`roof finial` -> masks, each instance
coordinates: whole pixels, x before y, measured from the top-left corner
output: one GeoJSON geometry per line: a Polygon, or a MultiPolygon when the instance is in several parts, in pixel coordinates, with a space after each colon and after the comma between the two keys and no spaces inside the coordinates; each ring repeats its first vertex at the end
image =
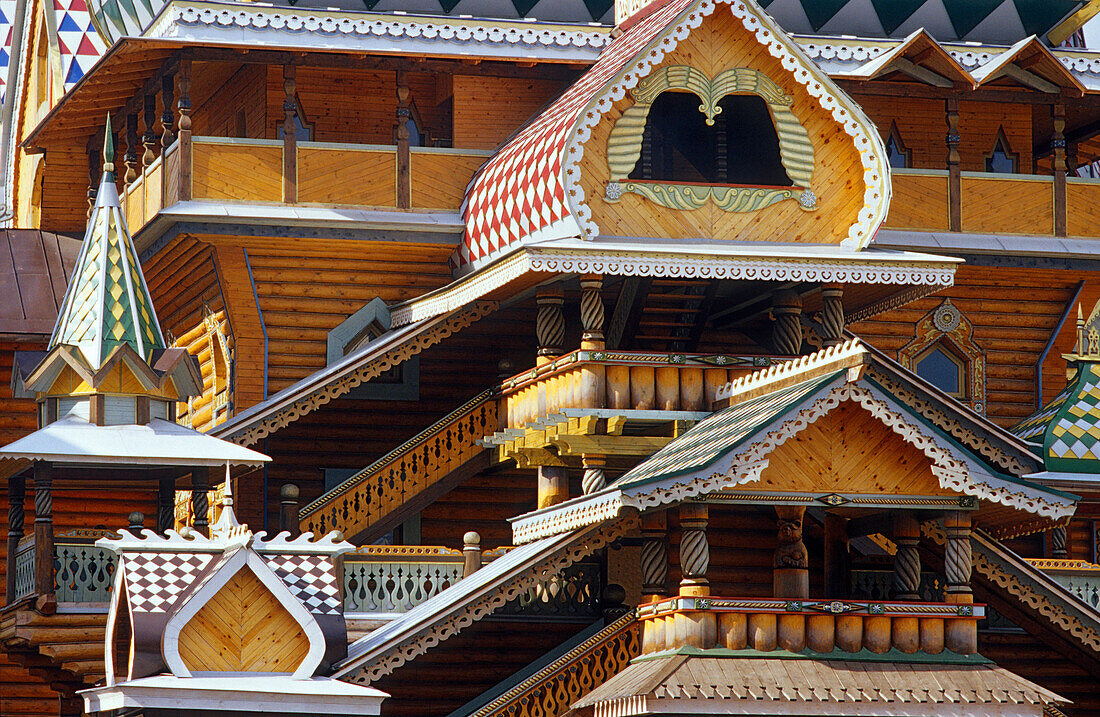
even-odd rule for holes
{"type": "Polygon", "coordinates": [[[103,151],[103,170],[105,174],[109,176],[110,182],[115,180],[114,173],[115,169],[114,160],[114,147],[110,113],[108,111],[106,119],[105,132],[103,151]]]}
{"type": "Polygon", "coordinates": [[[211,529],[211,536],[227,537],[237,528],[241,528],[241,525],[236,518],[233,509],[232,485],[229,462],[227,460],[225,470],[225,478],[223,496],[220,502],[222,508],[220,516],[215,524],[211,529]]]}
{"type": "Polygon", "coordinates": [[[1075,349],[1075,353],[1079,356],[1084,355],[1086,347],[1085,341],[1084,322],[1081,304],[1078,303],[1077,319],[1076,323],[1077,333],[1077,339],[1075,349]]]}

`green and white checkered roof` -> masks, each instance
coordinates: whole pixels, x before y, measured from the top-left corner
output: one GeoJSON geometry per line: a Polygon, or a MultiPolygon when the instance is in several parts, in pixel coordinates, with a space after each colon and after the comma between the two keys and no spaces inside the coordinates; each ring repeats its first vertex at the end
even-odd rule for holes
{"type": "Polygon", "coordinates": [[[1100,473],[1100,363],[1082,360],[1077,362],[1077,372],[1070,384],[1042,409],[1012,428],[1012,432],[1034,446],[1044,459],[1046,471],[1100,473]]]}
{"type": "Polygon", "coordinates": [[[106,172],[100,186],[81,250],[49,345],[50,350],[62,344],[78,347],[93,370],[98,370],[117,346],[127,342],[144,359],[149,360],[152,350],[166,346],[141,269],[138,257],[121,210],[112,172],[106,172]]]}
{"type": "Polygon", "coordinates": [[[653,481],[700,470],[712,464],[801,403],[810,396],[846,372],[838,371],[824,377],[820,377],[751,399],[722,410],[703,420],[682,436],[670,443],[624,475],[613,485],[617,488],[636,487],[653,481]]]}

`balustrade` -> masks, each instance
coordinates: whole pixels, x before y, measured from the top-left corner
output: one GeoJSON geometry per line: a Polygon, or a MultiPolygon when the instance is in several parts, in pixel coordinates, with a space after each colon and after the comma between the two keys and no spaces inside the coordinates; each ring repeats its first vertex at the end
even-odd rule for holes
{"type": "MultiPolygon", "coordinates": [[[[894,571],[888,570],[852,570],[851,575],[851,594],[853,598],[865,600],[888,600],[894,597],[894,571]]],[[[946,583],[943,576],[930,572],[921,572],[918,591],[919,599],[928,602],[940,602],[944,601],[946,583]]]]}
{"type": "Polygon", "coordinates": [[[1080,600],[1093,608],[1100,609],[1100,566],[1086,561],[1076,560],[1028,559],[1030,564],[1046,573],[1057,583],[1080,600]]]}
{"type": "MultiPolygon", "coordinates": [[[[105,603],[110,600],[117,560],[112,550],[97,547],[94,542],[99,538],[115,535],[115,531],[82,529],[58,533],[54,539],[55,599],[61,603],[105,603]]],[[[36,550],[33,535],[21,540],[14,562],[16,592],[13,601],[35,594],[34,567],[36,550]]]]}

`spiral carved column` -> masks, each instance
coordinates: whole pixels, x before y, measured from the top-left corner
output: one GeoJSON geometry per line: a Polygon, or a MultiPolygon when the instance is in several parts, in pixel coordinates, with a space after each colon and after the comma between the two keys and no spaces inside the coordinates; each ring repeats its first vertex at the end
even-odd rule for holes
{"type": "Polygon", "coordinates": [[[802,302],[801,297],[794,291],[781,291],[776,294],[773,300],[772,314],[773,324],[772,336],[773,350],[780,355],[800,355],[803,341],[801,322],[802,302]]]}
{"type": "Polygon", "coordinates": [[[209,485],[207,473],[202,469],[197,469],[192,475],[192,486],[191,503],[193,518],[193,526],[194,530],[205,536],[209,537],[209,522],[208,518],[209,504],[208,495],[209,485]]]}
{"type": "Polygon", "coordinates": [[[565,322],[563,310],[564,297],[559,285],[539,287],[536,297],[537,313],[536,322],[537,352],[539,364],[545,363],[563,353],[565,330],[565,322]]]}
{"type": "Polygon", "coordinates": [[[604,349],[604,335],[605,313],[601,292],[602,284],[602,277],[598,275],[586,275],[581,277],[580,282],[582,292],[581,297],[581,317],[583,330],[582,339],[582,348],[596,350],[604,349]]]}
{"type": "Polygon", "coordinates": [[[1061,525],[1054,528],[1050,531],[1051,539],[1052,557],[1056,559],[1065,559],[1067,555],[1067,531],[1066,526],[1061,525]]]}
{"type": "MultiPolygon", "coordinates": [[[[706,596],[710,594],[709,583],[706,574],[709,567],[710,552],[706,532],[708,521],[708,506],[704,503],[682,503],[679,508],[679,515],[681,531],[679,553],[682,577],[679,594],[687,596],[706,596]]],[[[672,626],[674,633],[670,633],[667,621],[665,627],[665,648],[690,646],[705,649],[715,646],[717,642],[717,621],[715,613],[708,611],[685,611],[675,615],[672,626]]]]}
{"type": "Polygon", "coordinates": [[[899,515],[893,538],[898,548],[894,558],[894,591],[897,600],[920,600],[919,589],[920,585],[921,563],[918,547],[919,543],[919,524],[914,516],[904,513],[899,515]]]}
{"type": "Polygon", "coordinates": [[[159,480],[158,492],[156,531],[161,534],[165,534],[170,529],[174,527],[175,518],[174,511],[174,502],[175,484],[174,479],[168,478],[159,480]]]}
{"type": "Polygon", "coordinates": [[[820,316],[822,321],[821,332],[824,347],[829,347],[837,345],[843,341],[844,322],[843,297],[843,288],[839,285],[827,285],[822,290],[822,300],[823,304],[820,316]]]}
{"type": "Polygon", "coordinates": [[[972,568],[972,549],[970,540],[971,522],[969,513],[955,511],[946,515],[945,524],[947,539],[945,552],[946,600],[953,603],[971,603],[973,599],[970,583],[972,568]]]}
{"type": "Polygon", "coordinates": [[[12,602],[16,593],[16,573],[14,567],[15,557],[19,542],[24,535],[25,517],[24,505],[25,497],[25,479],[21,476],[13,476],[8,479],[8,494],[9,508],[8,512],[7,555],[6,594],[8,603],[12,602]]]}
{"type": "Polygon", "coordinates": [[[52,464],[44,461],[34,462],[35,514],[34,533],[35,541],[35,590],[41,601],[44,597],[47,602],[51,602],[54,591],[54,542],[52,512],[52,464]]]}
{"type": "Polygon", "coordinates": [[[582,489],[584,494],[587,495],[603,489],[606,485],[605,467],[606,463],[606,457],[602,455],[587,454],[583,454],[582,457],[583,474],[582,479],[582,489]]]}
{"type": "Polygon", "coordinates": [[[642,542],[641,558],[643,602],[651,602],[667,595],[668,561],[668,535],[665,511],[655,511],[643,515],[641,529],[642,542]]]}

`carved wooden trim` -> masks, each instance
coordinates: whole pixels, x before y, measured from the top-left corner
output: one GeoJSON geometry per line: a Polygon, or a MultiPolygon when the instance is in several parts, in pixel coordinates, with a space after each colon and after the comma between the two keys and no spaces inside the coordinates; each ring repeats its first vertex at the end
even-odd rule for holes
{"type": "Polygon", "coordinates": [[[914,360],[937,342],[945,343],[965,364],[966,395],[959,400],[969,405],[976,412],[982,414],[986,413],[986,363],[984,351],[974,341],[972,324],[949,299],[944,299],[936,308],[926,314],[916,325],[914,339],[898,350],[898,362],[908,370],[914,370],[914,360]]]}

